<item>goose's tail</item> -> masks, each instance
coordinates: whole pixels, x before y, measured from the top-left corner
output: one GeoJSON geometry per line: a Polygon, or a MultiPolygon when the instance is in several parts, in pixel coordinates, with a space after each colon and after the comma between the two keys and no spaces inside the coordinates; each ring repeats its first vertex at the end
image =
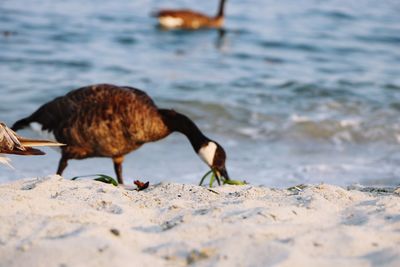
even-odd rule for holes
{"type": "Polygon", "coordinates": [[[23,119],[16,121],[18,122],[15,122],[11,128],[13,131],[17,131],[24,128],[28,127],[29,125],[32,121],[30,118],[31,117],[28,117],[23,119]]]}

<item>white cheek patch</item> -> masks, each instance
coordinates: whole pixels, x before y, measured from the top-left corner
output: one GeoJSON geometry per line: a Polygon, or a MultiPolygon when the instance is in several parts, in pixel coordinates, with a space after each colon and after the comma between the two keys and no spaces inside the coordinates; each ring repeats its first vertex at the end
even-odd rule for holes
{"type": "Polygon", "coordinates": [[[198,154],[201,159],[207,164],[210,166],[212,166],[212,165],[214,158],[216,152],[217,146],[214,142],[210,142],[205,146],[204,146],[199,150],[198,154]]]}
{"type": "Polygon", "coordinates": [[[160,25],[161,25],[168,28],[172,28],[181,26],[183,24],[183,20],[182,18],[178,18],[170,16],[163,16],[165,17],[160,17],[159,20],[160,25]]]}

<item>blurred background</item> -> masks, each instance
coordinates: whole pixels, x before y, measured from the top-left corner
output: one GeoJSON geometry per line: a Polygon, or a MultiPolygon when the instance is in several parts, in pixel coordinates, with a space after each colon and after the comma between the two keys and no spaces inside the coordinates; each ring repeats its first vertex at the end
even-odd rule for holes
{"type": "MultiPolygon", "coordinates": [[[[132,86],[145,90],[161,108],[173,108],[191,117],[206,135],[223,145],[228,155],[227,168],[232,178],[246,180],[253,184],[281,187],[302,183],[317,183],[322,182],[344,185],[359,183],[366,185],[399,185],[400,179],[400,1],[290,0],[227,0],[224,34],[216,30],[184,31],[164,31],[156,28],[156,19],[149,16],[150,12],[163,8],[189,8],[209,14],[216,13],[218,1],[178,0],[174,1],[126,0],[107,1],[103,0],[70,1],[34,0],[26,1],[0,0],[0,119],[10,126],[18,119],[30,114],[42,104],[73,89],[95,83],[109,83],[132,86]]],[[[146,145],[126,158],[123,173],[128,184],[134,179],[148,180],[152,183],[163,181],[196,183],[208,169],[193,151],[184,135],[174,134],[161,141],[146,145]]],[[[40,157],[12,157],[15,170],[2,166],[0,170],[0,182],[26,177],[47,175],[55,172],[60,154],[50,149],[46,149],[47,155],[40,157]]],[[[63,175],[68,178],[78,175],[102,173],[114,176],[111,159],[72,160],[63,175]]],[[[20,131],[24,136],[35,136],[28,131],[20,131]]]]}

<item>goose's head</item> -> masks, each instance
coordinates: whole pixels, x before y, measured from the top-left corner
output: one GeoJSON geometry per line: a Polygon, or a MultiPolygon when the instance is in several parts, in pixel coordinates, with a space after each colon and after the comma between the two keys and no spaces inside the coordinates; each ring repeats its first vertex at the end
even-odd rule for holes
{"type": "Polygon", "coordinates": [[[219,144],[211,140],[206,142],[202,145],[198,151],[198,154],[201,159],[213,170],[219,179],[229,180],[229,178],[225,165],[226,158],[226,154],[223,148],[219,144]]]}

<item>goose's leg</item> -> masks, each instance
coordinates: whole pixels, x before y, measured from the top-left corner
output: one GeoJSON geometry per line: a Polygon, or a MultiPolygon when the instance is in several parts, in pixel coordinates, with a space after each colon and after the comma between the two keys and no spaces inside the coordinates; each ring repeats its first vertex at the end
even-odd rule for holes
{"type": "Polygon", "coordinates": [[[63,155],[60,160],[59,163],[58,167],[57,172],[58,175],[62,175],[63,171],[64,171],[68,164],[68,162],[67,164],[68,158],[63,155]]]}
{"type": "Polygon", "coordinates": [[[123,156],[119,156],[117,157],[113,157],[114,168],[117,178],[119,184],[123,184],[122,169],[122,163],[124,159],[124,157],[123,156]]]}

